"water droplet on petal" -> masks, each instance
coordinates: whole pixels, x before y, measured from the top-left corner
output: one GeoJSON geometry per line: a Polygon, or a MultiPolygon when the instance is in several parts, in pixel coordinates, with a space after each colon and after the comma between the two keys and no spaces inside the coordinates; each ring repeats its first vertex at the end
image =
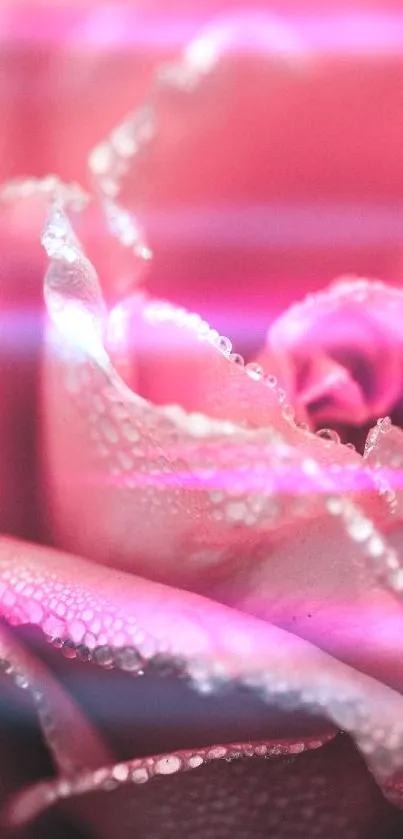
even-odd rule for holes
{"type": "Polygon", "coordinates": [[[240,367],[244,367],[244,361],[243,357],[239,354],[235,353],[231,354],[230,353],[229,359],[231,362],[240,367]]]}
{"type": "Polygon", "coordinates": [[[368,519],[362,516],[356,517],[358,518],[352,519],[349,523],[347,528],[348,532],[353,539],[358,542],[366,541],[373,533],[373,526],[371,520],[368,519]]]}
{"type": "Polygon", "coordinates": [[[130,647],[126,647],[114,650],[114,660],[116,664],[120,669],[131,672],[139,672],[143,669],[144,663],[136,650],[130,647]]]}
{"type": "Polygon", "coordinates": [[[325,428],[317,431],[316,435],[321,438],[335,443],[340,443],[340,438],[337,432],[332,429],[325,428]]]}
{"type": "Polygon", "coordinates": [[[387,417],[377,419],[377,425],[381,433],[386,433],[390,430],[392,425],[391,419],[388,415],[387,417]]]}
{"type": "Polygon", "coordinates": [[[168,775],[173,774],[179,771],[182,766],[182,762],[180,758],[176,755],[168,755],[168,756],[159,758],[155,765],[155,774],[168,775]]]}
{"type": "Polygon", "coordinates": [[[113,779],[120,782],[124,782],[128,779],[129,775],[129,771],[130,771],[128,766],[124,764],[117,764],[113,769],[112,773],[113,775],[113,779]]]}
{"type": "Polygon", "coordinates": [[[219,337],[216,343],[217,348],[225,355],[229,356],[232,350],[232,343],[229,339],[224,336],[219,336],[219,337]]]}
{"type": "Polygon", "coordinates": [[[142,784],[148,781],[148,773],[146,769],[147,768],[136,768],[132,771],[131,776],[131,778],[134,783],[142,784]]]}
{"type": "Polygon", "coordinates": [[[94,652],[94,658],[96,662],[100,665],[108,668],[112,666],[114,662],[113,651],[109,647],[105,645],[106,646],[97,647],[94,652]]]}
{"type": "Polygon", "coordinates": [[[264,378],[264,381],[267,386],[271,388],[276,388],[277,384],[277,380],[275,376],[271,374],[267,374],[264,378]]]}
{"type": "Polygon", "coordinates": [[[216,344],[220,337],[220,336],[217,330],[213,329],[210,328],[210,329],[206,337],[207,342],[212,344],[216,344]]]}
{"type": "Polygon", "coordinates": [[[283,407],[282,413],[284,418],[289,420],[293,420],[295,416],[295,411],[293,407],[290,404],[286,403],[283,407]]]}
{"type": "Polygon", "coordinates": [[[256,363],[252,362],[245,366],[245,370],[251,379],[257,381],[261,380],[263,376],[263,370],[261,366],[256,363]]]}

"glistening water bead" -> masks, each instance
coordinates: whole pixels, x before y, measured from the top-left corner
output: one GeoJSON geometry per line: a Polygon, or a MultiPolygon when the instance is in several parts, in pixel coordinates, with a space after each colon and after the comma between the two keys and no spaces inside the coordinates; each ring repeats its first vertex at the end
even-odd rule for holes
{"type": "Polygon", "coordinates": [[[286,403],[283,406],[282,414],[284,418],[290,421],[293,421],[295,417],[295,410],[290,404],[286,403]]]}
{"type": "Polygon", "coordinates": [[[259,381],[263,378],[263,369],[258,363],[250,362],[245,367],[245,371],[249,376],[252,380],[259,381]]]}
{"type": "Polygon", "coordinates": [[[217,348],[226,356],[230,356],[230,355],[232,351],[232,342],[228,338],[224,336],[220,336],[217,341],[216,344],[217,348]]]}
{"type": "Polygon", "coordinates": [[[332,429],[325,428],[317,431],[316,435],[321,438],[337,444],[341,442],[338,433],[332,429]]]}
{"type": "Polygon", "coordinates": [[[377,426],[379,429],[381,433],[388,433],[390,430],[392,425],[391,418],[388,416],[383,418],[379,418],[377,421],[377,426]]]}
{"type": "Polygon", "coordinates": [[[230,353],[229,359],[232,363],[238,366],[243,368],[245,363],[243,358],[240,354],[236,353],[232,353],[231,355],[230,353]]]}

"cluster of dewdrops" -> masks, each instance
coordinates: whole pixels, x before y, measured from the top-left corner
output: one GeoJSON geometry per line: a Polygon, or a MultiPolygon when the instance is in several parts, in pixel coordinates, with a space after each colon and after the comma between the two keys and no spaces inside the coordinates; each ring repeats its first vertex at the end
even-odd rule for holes
{"type": "MultiPolygon", "coordinates": [[[[155,71],[146,101],[132,113],[128,114],[103,142],[99,144],[90,152],[88,163],[95,191],[101,201],[111,234],[119,240],[123,246],[131,248],[145,265],[153,256],[145,236],[133,214],[121,207],[118,200],[123,181],[133,165],[133,161],[149,149],[157,134],[158,118],[158,98],[161,92],[172,89],[188,94],[194,92],[215,69],[231,37],[231,30],[213,27],[190,43],[179,61],[161,65],[155,71]]],[[[287,400],[287,395],[273,374],[267,374],[257,362],[246,363],[241,355],[232,351],[232,344],[229,338],[221,335],[197,315],[178,310],[178,317],[187,317],[189,326],[196,328],[200,336],[216,347],[233,364],[243,369],[252,380],[261,382],[275,394],[285,419],[295,423],[295,410],[287,400]]],[[[88,194],[77,184],[65,185],[54,175],[40,180],[33,178],[14,182],[5,186],[0,194],[0,200],[7,202],[22,197],[41,194],[47,197],[51,203],[74,210],[83,210],[90,200],[88,194]]],[[[320,429],[316,435],[335,443],[341,442],[337,432],[331,429],[320,429]]],[[[304,423],[298,423],[301,430],[310,430],[304,423]]],[[[382,488],[385,494],[390,488],[382,488]]]]}
{"type": "MultiPolygon", "coordinates": [[[[397,505],[397,496],[391,485],[389,480],[384,475],[379,473],[379,466],[375,465],[373,469],[373,479],[375,484],[378,488],[380,494],[388,504],[392,514],[396,513],[397,505]]],[[[392,422],[390,417],[378,418],[375,428],[371,429],[368,435],[365,446],[364,457],[367,457],[377,446],[381,435],[388,434],[392,427],[392,422]]]]}
{"type": "MultiPolygon", "coordinates": [[[[161,92],[171,89],[187,94],[194,92],[215,69],[231,38],[231,30],[213,27],[192,42],[187,48],[179,61],[161,65],[155,71],[146,101],[133,112],[128,114],[106,139],[95,147],[89,155],[88,163],[95,191],[102,204],[111,234],[119,240],[123,246],[131,248],[142,263],[147,264],[152,257],[152,252],[134,214],[122,208],[118,201],[124,179],[133,165],[134,160],[149,150],[157,134],[158,120],[158,100],[161,92]]],[[[287,400],[287,395],[273,374],[267,374],[257,362],[246,363],[241,355],[232,351],[232,344],[229,338],[221,335],[197,315],[179,309],[176,316],[197,330],[199,336],[213,345],[233,364],[244,370],[246,375],[255,381],[261,381],[276,396],[284,418],[295,425],[295,410],[287,400]]],[[[10,202],[18,198],[39,194],[45,196],[52,205],[79,211],[85,208],[91,197],[77,184],[64,185],[56,176],[51,175],[41,180],[31,178],[7,184],[0,192],[0,201],[10,202]]],[[[394,493],[383,477],[379,477],[379,490],[391,507],[394,503],[394,493]]],[[[341,443],[336,430],[325,428],[317,431],[317,436],[334,443],[341,443]]],[[[381,431],[385,431],[388,418],[377,421],[381,431]]],[[[328,294],[315,296],[315,306],[323,298],[324,304],[328,298],[328,294]]],[[[343,283],[339,283],[333,295],[343,294],[343,283]]],[[[311,300],[309,296],[305,302],[296,307],[296,314],[302,305],[308,305],[311,300]]],[[[301,430],[309,431],[309,427],[303,423],[297,423],[301,430]]],[[[362,293],[361,288],[357,286],[357,294],[362,293]]],[[[354,449],[353,444],[347,443],[347,447],[354,449]]]]}
{"type": "Polygon", "coordinates": [[[147,307],[145,314],[146,319],[153,323],[167,321],[174,322],[177,326],[190,329],[196,333],[199,340],[205,341],[213,346],[230,362],[243,370],[252,381],[260,381],[276,395],[278,403],[282,406],[282,414],[288,421],[294,421],[295,413],[291,405],[287,403],[285,390],[278,386],[277,378],[271,374],[266,374],[261,366],[256,362],[245,363],[243,356],[233,351],[232,343],[230,339],[222,335],[214,329],[198,314],[189,312],[182,308],[177,308],[166,302],[157,302],[147,307]]]}
{"type": "MultiPolygon", "coordinates": [[[[148,262],[153,255],[143,232],[132,215],[120,207],[117,200],[123,180],[138,155],[148,149],[155,138],[158,124],[157,105],[160,92],[170,88],[187,94],[196,90],[216,66],[231,33],[213,29],[190,43],[179,62],[159,66],[154,74],[148,98],[134,113],[130,114],[115,128],[107,139],[93,149],[89,157],[89,166],[95,189],[103,204],[111,231],[124,245],[132,248],[135,254],[148,262]]],[[[294,422],[295,412],[287,400],[286,393],[279,385],[274,375],[265,373],[262,367],[254,362],[246,363],[241,355],[232,351],[232,344],[229,338],[221,335],[197,315],[178,310],[178,317],[188,317],[188,325],[196,328],[200,336],[212,344],[233,364],[244,369],[246,374],[254,381],[262,381],[276,396],[285,419],[294,422]]],[[[328,439],[336,439],[329,430],[328,439]]]]}
{"type": "MultiPolygon", "coordinates": [[[[134,157],[151,145],[156,133],[156,91],[169,86],[184,91],[193,91],[216,64],[218,48],[213,39],[199,39],[186,51],[183,61],[157,70],[149,101],[133,115],[129,115],[112,133],[110,137],[91,153],[89,163],[97,193],[100,197],[111,232],[125,247],[129,247],[145,264],[153,256],[141,228],[131,214],[119,206],[118,199],[122,180],[127,173],[134,157]]],[[[329,493],[326,504],[329,514],[342,520],[347,532],[372,564],[376,573],[380,570],[395,591],[403,592],[403,572],[396,553],[377,530],[373,522],[345,496],[329,493]]],[[[210,343],[234,365],[242,369],[251,380],[262,382],[276,397],[284,418],[295,424],[295,412],[274,375],[266,373],[256,362],[246,363],[241,355],[234,352],[231,341],[214,330],[198,315],[176,310],[176,317],[197,331],[200,338],[210,343]]],[[[142,784],[155,774],[170,774],[183,768],[198,767],[207,759],[232,757],[227,746],[223,751],[211,750],[201,753],[162,756],[155,761],[139,762],[113,767],[111,775],[103,770],[96,776],[98,783],[124,782],[129,779],[142,784]]],[[[41,194],[49,199],[51,203],[80,210],[88,204],[88,195],[76,185],[64,186],[53,176],[41,181],[34,179],[18,182],[5,187],[0,194],[0,199],[5,202],[41,194]]],[[[125,649],[114,653],[104,646],[93,657],[100,665],[108,667],[113,663],[133,672],[142,672],[142,663],[134,650],[125,649]]],[[[376,445],[379,434],[387,433],[390,427],[390,418],[379,419],[368,445],[376,445]]],[[[317,434],[331,443],[338,444],[340,440],[336,432],[330,429],[320,429],[317,434]]],[[[379,490],[392,504],[394,500],[393,490],[379,477],[379,490]]],[[[30,687],[29,678],[16,671],[14,677],[16,684],[24,690],[30,687]]],[[[42,706],[43,696],[38,692],[33,694],[45,717],[47,709],[42,706]]],[[[76,656],[76,650],[71,643],[68,649],[64,644],[65,653],[70,657],[76,656]]],[[[373,726],[368,741],[373,748],[373,726]]],[[[3,662],[3,669],[12,670],[8,662],[3,662]]],[[[66,788],[61,786],[55,790],[62,795],[66,788]]],[[[259,746],[251,749],[255,755],[259,755],[259,746]]],[[[85,657],[91,657],[91,653],[85,649],[85,657]]]]}
{"type": "MultiPolygon", "coordinates": [[[[154,74],[148,96],[143,104],[132,113],[128,114],[106,139],[91,151],[88,163],[95,190],[103,205],[111,233],[126,247],[130,247],[139,259],[146,264],[152,257],[152,252],[144,234],[134,216],[119,205],[118,199],[124,179],[132,167],[135,159],[149,150],[157,135],[158,119],[158,100],[161,93],[170,89],[186,94],[195,92],[216,67],[231,38],[231,30],[227,29],[212,28],[193,41],[187,48],[179,61],[159,66],[154,74]]],[[[199,332],[235,365],[244,369],[246,374],[254,381],[262,381],[276,396],[284,418],[294,424],[296,411],[287,399],[286,393],[273,374],[266,373],[260,365],[254,362],[246,363],[240,354],[233,352],[230,339],[221,335],[200,319],[199,332]]],[[[337,432],[331,429],[320,429],[316,435],[335,443],[341,442],[337,432]]],[[[188,313],[189,325],[193,325],[197,315],[188,313]]],[[[305,423],[297,423],[302,430],[310,431],[305,423]]],[[[182,317],[184,310],[179,310],[182,317]]]]}
{"type": "Polygon", "coordinates": [[[78,183],[65,184],[56,175],[50,175],[42,179],[34,178],[24,178],[18,179],[5,183],[0,189],[0,200],[3,205],[10,205],[14,203],[18,200],[42,197],[51,205],[56,205],[77,212],[84,210],[91,200],[89,195],[78,183]]]}

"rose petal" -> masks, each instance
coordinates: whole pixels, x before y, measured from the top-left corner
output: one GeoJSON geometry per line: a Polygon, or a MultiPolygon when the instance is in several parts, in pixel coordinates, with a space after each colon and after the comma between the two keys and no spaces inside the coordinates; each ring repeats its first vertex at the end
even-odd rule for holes
{"type": "MultiPolygon", "coordinates": [[[[169,282],[180,272],[185,294],[189,286],[189,268],[230,299],[237,277],[245,279],[245,261],[261,287],[255,306],[256,315],[269,286],[281,283],[281,294],[295,299],[297,287],[317,285],[324,270],[329,277],[344,264],[360,270],[392,271],[399,253],[399,219],[384,221],[385,203],[396,212],[402,191],[400,133],[400,85],[399,32],[390,8],[356,2],[337,7],[335,20],[320,3],[298,16],[283,9],[247,9],[256,33],[253,43],[267,46],[259,56],[260,72],[246,72],[243,66],[231,79],[232,97],[224,110],[222,88],[215,78],[207,109],[180,104],[181,143],[176,132],[171,130],[172,140],[162,146],[163,179],[158,172],[159,191],[177,198],[178,189],[206,196],[207,214],[218,195],[239,195],[247,205],[254,201],[268,201],[273,213],[257,226],[265,231],[266,247],[245,247],[240,259],[233,259],[233,248],[243,242],[242,216],[227,252],[226,272],[220,260],[206,269],[204,240],[195,253],[194,243],[172,256],[172,239],[164,250],[175,261],[169,282]],[[297,47],[314,51],[314,61],[298,73],[297,47]],[[239,130],[239,114],[246,126],[251,115],[252,130],[239,130]],[[220,135],[209,128],[216,111],[220,135]],[[298,212],[302,200],[302,224],[298,212]],[[351,236],[351,223],[358,236],[351,236]],[[188,121],[195,119],[193,132],[188,121]]],[[[89,147],[142,95],[151,66],[192,38],[212,15],[228,10],[234,17],[234,2],[221,0],[193,6],[177,0],[168,7],[162,0],[151,4],[131,4],[111,10],[81,2],[67,5],[5,2],[7,24],[3,28],[5,63],[2,91],[7,118],[3,131],[2,179],[12,170],[58,171],[65,177],[85,177],[84,155],[89,147]],[[27,113],[39,137],[38,149],[26,129],[27,113]],[[13,95],[15,78],[27,95],[21,100],[13,95]]],[[[165,265],[161,264],[161,283],[168,281],[165,265]]],[[[242,31],[237,46],[242,53],[242,31]]]]}
{"type": "MultiPolygon", "coordinates": [[[[380,70],[380,65],[359,54],[360,73],[355,70],[361,35],[370,30],[364,21],[358,27],[360,38],[343,40],[345,31],[351,32],[348,13],[340,28],[343,59],[337,62],[326,51],[317,53],[317,32],[326,33],[334,44],[332,22],[319,8],[309,22],[265,9],[237,10],[213,23],[192,48],[202,67],[204,57],[208,77],[199,87],[193,85],[188,61],[175,64],[176,77],[190,79],[189,85],[162,85],[160,72],[149,98],[158,111],[158,134],[150,155],[140,156],[124,198],[131,209],[140,206],[156,255],[153,276],[162,295],[176,293],[177,298],[209,317],[212,299],[218,312],[224,307],[232,315],[234,303],[239,315],[230,330],[225,312],[220,329],[243,336],[246,312],[263,339],[263,322],[259,308],[269,306],[266,321],[296,295],[296,284],[317,287],[324,269],[331,274],[344,264],[380,270],[383,240],[384,206],[363,205],[363,194],[385,198],[385,168],[389,194],[398,195],[393,167],[385,152],[391,140],[390,125],[396,125],[396,88],[380,70]],[[387,135],[380,141],[379,120],[374,115],[370,79],[385,86],[383,99],[390,104],[387,135]],[[217,65],[215,61],[223,29],[235,57],[226,55],[217,65]],[[252,290],[245,289],[245,266],[252,290]],[[382,188],[375,178],[382,171],[382,188]],[[357,194],[359,205],[349,204],[357,194]],[[345,116],[347,110],[351,116],[347,127],[345,116]],[[373,125],[379,128],[374,141],[373,125]],[[238,125],[242,113],[243,131],[238,125]],[[211,79],[207,71],[214,67],[211,79]]],[[[381,272],[390,271],[390,259],[381,272]]],[[[393,162],[400,152],[394,148],[393,162]]]]}
{"type": "Polygon", "coordinates": [[[390,420],[385,419],[380,421],[368,434],[364,454],[364,458],[376,472],[379,485],[392,504],[393,508],[393,519],[389,522],[391,526],[403,517],[402,473],[403,461],[403,431],[391,424],[390,420]]]}
{"type": "Polygon", "coordinates": [[[290,699],[282,703],[267,704],[257,693],[244,688],[236,682],[228,682],[216,691],[195,691],[186,675],[185,664],[181,658],[162,653],[154,656],[147,665],[137,650],[125,647],[118,647],[112,650],[105,645],[94,656],[94,649],[82,644],[59,640],[52,645],[46,642],[42,633],[28,626],[14,630],[34,653],[41,660],[90,718],[110,748],[114,764],[154,755],[207,748],[214,744],[261,742],[279,743],[285,741],[297,743],[320,740],[334,732],[334,727],[323,717],[313,717],[290,699]]]}
{"type": "Polygon", "coordinates": [[[390,411],[400,396],[403,372],[399,347],[401,343],[400,328],[403,306],[403,293],[379,282],[345,278],[336,282],[326,291],[309,297],[305,302],[292,307],[271,328],[268,339],[272,351],[288,354],[294,363],[294,384],[292,392],[316,425],[326,422],[361,425],[390,411]]]}
{"type": "Polygon", "coordinates": [[[399,561],[397,571],[389,570],[390,579],[387,584],[390,592],[384,589],[388,570],[386,552],[390,551],[392,562],[397,560],[391,545],[387,547],[378,533],[374,532],[369,518],[360,525],[359,520],[351,519],[351,532],[358,537],[358,542],[341,529],[338,521],[331,522],[323,517],[303,524],[290,524],[273,536],[271,550],[251,567],[240,570],[226,583],[224,591],[213,589],[212,596],[294,633],[362,672],[367,673],[398,690],[403,691],[403,667],[402,662],[403,612],[398,582],[401,578],[399,561]],[[361,551],[366,543],[370,556],[365,559],[361,551]]]}
{"type": "Polygon", "coordinates": [[[280,748],[267,749],[265,759],[261,750],[250,748],[248,757],[243,757],[241,746],[215,749],[223,755],[217,759],[196,751],[129,764],[122,764],[101,770],[90,776],[81,776],[69,784],[64,781],[32,788],[13,801],[9,812],[14,822],[41,808],[63,800],[63,810],[80,814],[82,823],[90,825],[96,836],[110,839],[115,833],[117,816],[121,836],[131,836],[135,823],[138,837],[149,836],[150,828],[161,839],[190,830],[203,837],[208,830],[241,838],[252,831],[263,830],[265,836],[305,836],[314,828],[318,837],[339,837],[340,829],[352,836],[364,835],[375,838],[381,833],[391,838],[399,835],[401,815],[384,800],[347,738],[340,736],[334,742],[318,749],[319,743],[313,745],[313,751],[304,750],[299,743],[288,754],[280,748]],[[153,778],[155,770],[158,780],[147,784],[147,778],[153,778]],[[188,769],[185,776],[181,775],[180,761],[184,770],[188,769]]]}
{"type": "Polygon", "coordinates": [[[130,666],[135,650],[147,668],[159,653],[182,660],[184,668],[195,687],[202,691],[216,690],[218,686],[235,680],[257,691],[265,698],[282,702],[293,696],[296,706],[326,715],[331,722],[351,733],[375,774],[382,782],[394,777],[403,767],[403,697],[368,676],[361,675],[305,642],[280,629],[190,593],[172,589],[99,566],[36,546],[0,540],[1,615],[14,624],[32,623],[40,626],[49,637],[86,645],[94,661],[103,660],[106,648],[114,666],[130,666]]]}
{"type": "Polygon", "coordinates": [[[45,745],[42,733],[39,726],[35,707],[32,697],[29,693],[18,688],[7,675],[2,672],[0,676],[0,776],[1,780],[0,795],[1,807],[9,796],[27,785],[37,782],[39,778],[51,778],[54,770],[49,752],[45,745]]]}
{"type": "MultiPolygon", "coordinates": [[[[263,617],[300,634],[339,658],[399,688],[403,682],[398,641],[400,621],[400,606],[376,584],[378,577],[396,592],[400,573],[400,560],[375,527],[382,508],[370,491],[376,480],[365,471],[366,461],[345,447],[299,431],[274,406],[275,428],[252,432],[235,425],[149,404],[127,389],[111,367],[99,335],[104,330],[101,300],[92,267],[72,248],[73,261],[66,263],[61,253],[51,266],[46,283],[46,296],[54,330],[46,373],[46,400],[48,475],[54,535],[59,544],[108,564],[123,567],[159,581],[190,588],[263,617]],[[339,520],[333,518],[333,505],[327,494],[335,492],[339,520]],[[351,497],[362,504],[365,512],[351,506],[351,497]],[[66,378],[72,400],[60,388],[66,378]],[[357,601],[362,614],[360,622],[356,620],[357,601]],[[80,301],[91,300],[91,308],[83,306],[80,301]],[[296,519],[302,518],[303,536],[296,519]]],[[[220,370],[225,388],[227,359],[219,353],[220,370]]]]}
{"type": "Polygon", "coordinates": [[[79,204],[85,192],[75,185],[63,185],[54,177],[49,176],[40,181],[33,178],[20,179],[0,186],[0,394],[3,406],[0,421],[0,527],[2,531],[32,539],[42,539],[40,516],[38,512],[37,477],[37,433],[36,412],[32,407],[37,405],[40,362],[44,315],[42,285],[46,261],[39,239],[46,217],[49,199],[56,194],[63,195],[67,206],[79,204]]]}
{"type": "Polygon", "coordinates": [[[59,780],[39,783],[24,791],[13,799],[8,809],[7,821],[17,824],[33,820],[40,811],[64,799],[84,796],[91,792],[110,791],[133,784],[142,785],[155,778],[161,779],[196,770],[202,766],[207,767],[217,761],[225,761],[229,763],[243,759],[260,758],[273,759],[283,755],[290,757],[320,748],[335,736],[331,735],[326,738],[296,742],[281,741],[276,743],[233,743],[214,745],[207,748],[164,754],[123,762],[113,765],[103,767],[94,772],[81,772],[71,779],[63,778],[59,780]]]}
{"type": "Polygon", "coordinates": [[[397,838],[401,829],[401,815],[387,804],[348,741],[341,737],[324,747],[295,756],[240,759],[224,764],[221,760],[178,777],[174,775],[139,787],[134,783],[105,794],[92,794],[81,800],[71,800],[69,809],[80,812],[85,823],[95,828],[97,839],[111,839],[115,835],[117,812],[123,837],[131,837],[134,823],[139,839],[147,837],[151,828],[158,839],[189,833],[201,837],[209,834],[241,839],[252,834],[278,839],[305,839],[313,833],[320,839],[339,839],[340,835],[363,836],[374,839],[380,835],[397,838]],[[104,804],[104,821],[98,818],[98,809],[93,806],[98,801],[104,804]]]}
{"type": "MultiPolygon", "coordinates": [[[[18,687],[29,692],[33,697],[41,726],[48,746],[55,762],[61,772],[71,775],[80,770],[85,766],[89,769],[98,767],[110,758],[108,749],[102,744],[101,740],[74,701],[53,678],[50,672],[19,643],[4,626],[0,626],[0,656],[2,663],[2,668],[18,687]]],[[[31,613],[39,617],[42,611],[38,603],[32,601],[30,605],[31,613]]]]}
{"type": "MultiPolygon", "coordinates": [[[[380,487],[385,497],[389,497],[392,513],[385,525],[390,543],[394,548],[397,556],[402,557],[403,530],[402,526],[403,508],[402,474],[403,458],[403,434],[402,430],[393,426],[388,418],[378,422],[377,426],[369,432],[364,453],[364,457],[374,470],[380,487]]],[[[388,577],[390,585],[401,598],[403,590],[403,574],[399,567],[395,566],[390,569],[388,577]]]]}
{"type": "Polygon", "coordinates": [[[106,341],[113,363],[128,385],[153,403],[161,405],[180,404],[185,410],[203,412],[212,417],[231,420],[252,427],[264,426],[277,420],[279,427],[285,427],[272,368],[263,371],[256,365],[247,365],[245,371],[242,357],[233,352],[231,341],[214,330],[200,316],[166,302],[153,299],[141,292],[122,301],[114,308],[109,316],[106,341]],[[258,384],[265,374],[265,386],[258,384]],[[266,374],[270,374],[269,385],[266,374]]]}
{"type": "MultiPolygon", "coordinates": [[[[45,479],[51,531],[58,545],[108,564],[120,565],[155,579],[208,591],[210,586],[225,578],[254,557],[257,549],[267,545],[272,531],[298,517],[306,518],[325,511],[326,492],[345,490],[353,494],[376,517],[382,514],[382,505],[374,499],[372,475],[363,469],[363,460],[350,450],[301,431],[285,417],[281,401],[268,402],[264,382],[252,380],[216,350],[220,392],[236,380],[244,425],[255,412],[254,394],[263,394],[261,403],[270,414],[270,423],[256,430],[231,422],[185,411],[177,406],[157,407],[129,390],[114,370],[104,344],[105,320],[103,302],[94,269],[70,241],[66,219],[51,219],[44,241],[53,257],[45,284],[45,295],[51,322],[44,374],[44,441],[45,479]],[[185,554],[186,562],[177,560],[185,554]]],[[[229,398],[229,411],[236,404],[229,398]]]]}

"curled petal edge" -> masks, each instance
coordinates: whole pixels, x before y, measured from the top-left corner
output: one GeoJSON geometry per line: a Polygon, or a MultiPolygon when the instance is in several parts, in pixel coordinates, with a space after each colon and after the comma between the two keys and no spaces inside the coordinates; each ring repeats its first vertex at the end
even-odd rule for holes
{"type": "MultiPolygon", "coordinates": [[[[219,417],[187,412],[178,405],[154,405],[130,389],[114,369],[105,344],[105,310],[97,275],[72,236],[66,217],[59,213],[50,218],[43,240],[51,261],[45,281],[45,298],[51,323],[45,378],[46,455],[49,459],[52,487],[50,506],[56,502],[56,539],[61,547],[99,559],[92,544],[75,539],[78,532],[84,540],[88,535],[89,507],[93,501],[95,521],[106,528],[98,544],[111,542],[106,553],[127,552],[123,567],[151,577],[163,570],[162,582],[183,584],[183,580],[170,577],[177,567],[175,554],[180,550],[196,558],[213,547],[221,560],[230,544],[240,544],[239,526],[244,526],[243,542],[256,542],[256,535],[280,526],[290,519],[335,513],[335,504],[329,504],[329,494],[348,496],[375,522],[384,520],[387,513],[371,470],[361,456],[347,448],[299,429],[284,413],[282,401],[268,399],[268,422],[257,429],[238,419],[219,417]],[[164,569],[154,537],[157,519],[167,534],[173,534],[168,569],[164,569]],[[137,545],[127,538],[127,528],[122,527],[123,542],[109,521],[127,515],[141,512],[136,524],[137,545]],[[70,493],[68,468],[86,495],[86,523],[81,525],[77,486],[70,493]],[[129,565],[139,548],[144,552],[148,539],[148,560],[159,565],[129,565]],[[66,427],[65,410],[72,412],[68,439],[63,439],[66,427]],[[151,510],[154,523],[152,534],[145,526],[151,510]],[[72,449],[75,445],[77,464],[72,471],[72,449]],[[280,514],[276,509],[276,497],[284,500],[280,514]],[[66,520],[67,507],[76,525],[66,520]]],[[[243,377],[239,390],[248,405],[267,390],[255,368],[251,377],[230,363],[226,349],[210,348],[218,359],[222,387],[232,376],[243,377]]],[[[353,508],[348,498],[341,519],[349,527],[353,508]]],[[[384,565],[398,562],[386,544],[384,565]]],[[[194,579],[184,580],[191,588],[194,579]]]]}
{"type": "Polygon", "coordinates": [[[230,762],[234,760],[257,757],[274,758],[281,756],[294,756],[320,748],[334,738],[334,733],[319,738],[302,740],[298,742],[283,740],[272,742],[229,743],[212,745],[207,748],[173,752],[106,765],[94,771],[77,773],[74,778],[61,778],[33,785],[15,796],[5,811],[5,821],[14,826],[19,826],[34,819],[44,810],[64,800],[99,791],[110,792],[122,786],[135,785],[142,785],[156,777],[177,774],[194,770],[218,760],[230,762]]]}
{"type": "Polygon", "coordinates": [[[181,662],[186,677],[193,688],[204,693],[217,691],[227,684],[238,684],[255,692],[265,701],[278,703],[292,696],[298,708],[328,719],[331,726],[350,733],[380,785],[397,790],[403,767],[403,697],[393,690],[339,662],[308,643],[281,629],[194,594],[173,589],[119,572],[103,569],[85,560],[64,555],[48,549],[2,538],[0,542],[0,614],[12,625],[33,624],[41,628],[48,640],[59,647],[67,641],[70,650],[86,648],[89,660],[102,666],[117,667],[138,675],[140,660],[143,673],[161,656],[181,662]]]}

